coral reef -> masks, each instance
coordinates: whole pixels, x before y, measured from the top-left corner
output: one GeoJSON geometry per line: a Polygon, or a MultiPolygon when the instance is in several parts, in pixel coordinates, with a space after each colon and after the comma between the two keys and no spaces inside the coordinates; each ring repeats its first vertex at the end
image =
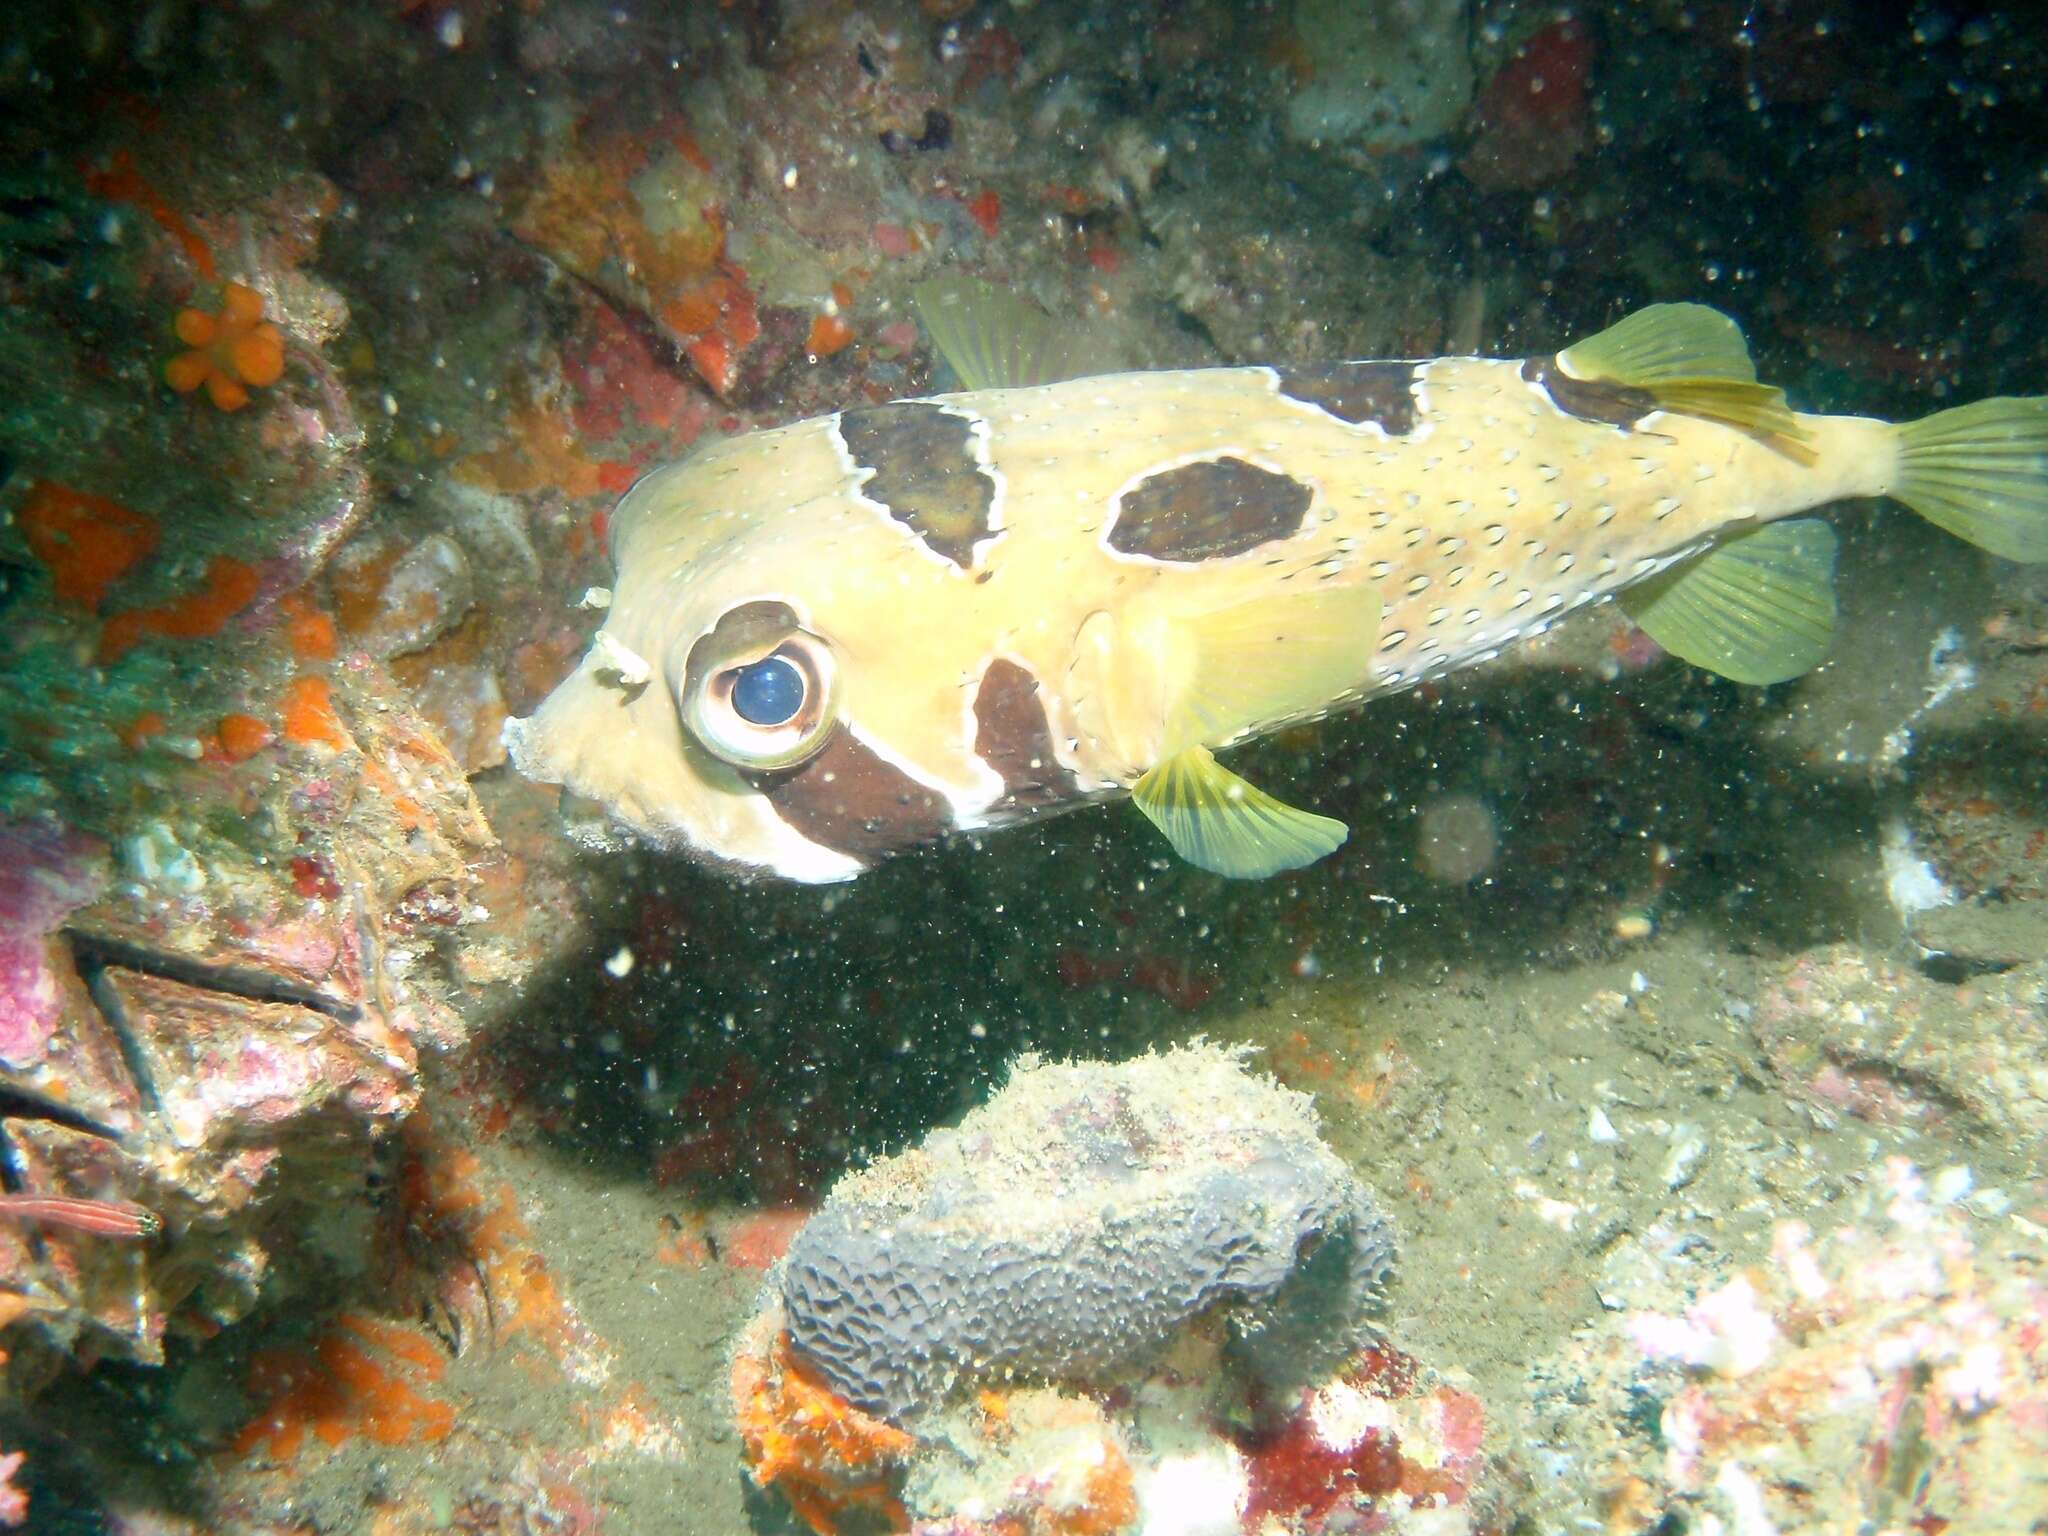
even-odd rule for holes
{"type": "Polygon", "coordinates": [[[7,1379],[19,1391],[45,1381],[67,1353],[161,1361],[167,1328],[210,1332],[248,1312],[310,1212],[368,1211],[372,1154],[418,1102],[418,1051],[446,1047],[464,1034],[436,948],[437,925],[417,915],[424,892],[446,890],[457,913],[494,845],[462,778],[407,713],[353,692],[323,703],[321,734],[285,715],[286,750],[313,755],[322,770],[315,799],[294,779],[268,790],[300,830],[295,863],[256,861],[230,842],[163,820],[106,852],[92,843],[16,827],[13,961],[1,1016],[11,1021],[0,1093],[0,1148],[12,1188],[44,1200],[135,1201],[152,1214],[147,1243],[120,1245],[85,1220],[31,1229],[0,1220],[0,1276],[36,1308],[18,1327],[7,1379]]]}
{"type": "Polygon", "coordinates": [[[2037,960],[1960,988],[1844,945],[1799,955],[1764,990],[1751,1021],[1756,1038],[1787,1091],[1825,1119],[1846,1115],[1870,1122],[1981,1136],[2021,1157],[2037,1157],[2048,1138],[2048,1076],[2042,1065],[2048,1046],[2048,966],[2037,960]]]}
{"type": "Polygon", "coordinates": [[[1392,1258],[1392,1236],[1366,1194],[1323,1145],[1305,1098],[1246,1070],[1243,1053],[1200,1042],[1116,1065],[1020,1061],[993,1099],[915,1149],[846,1178],[790,1244],[734,1357],[731,1392],[755,1483],[779,1488],[816,1532],[833,1533],[851,1509],[875,1509],[896,1530],[1098,1536],[1125,1530],[1256,1530],[1270,1519],[1321,1531],[1333,1513],[1463,1505],[1477,1476],[1482,1413],[1466,1393],[1419,1387],[1416,1364],[1375,1339],[1364,1316],[1392,1258]],[[1196,1463],[1220,1478],[1218,1503],[1191,1525],[1182,1490],[1196,1463]]]}
{"type": "Polygon", "coordinates": [[[1574,1352],[1592,1395],[1623,1429],[1603,1455],[1581,1446],[1571,1494],[1606,1508],[1611,1530],[1646,1533],[1678,1518],[1701,1529],[1830,1533],[1860,1530],[2019,1530],[2048,1506],[2048,1402],[2043,1396],[2048,1291],[2039,1225],[1990,1214],[2003,1207],[1957,1166],[1926,1177],[1900,1157],[1871,1169],[1849,1221],[1819,1237],[1802,1220],[1777,1223],[1767,1255],[1702,1292],[1680,1312],[1631,1310],[1574,1352]]]}
{"type": "Polygon", "coordinates": [[[595,0],[403,0],[387,5],[15,0],[0,53],[0,609],[0,1525],[172,1533],[647,1532],[775,1524],[963,1536],[1267,1536],[1366,1530],[2022,1529],[2039,1504],[2039,1357],[2048,594],[2038,571],[1942,550],[1881,513],[1844,516],[1835,663],[1764,694],[1705,682],[1605,609],[1456,682],[1248,749],[1255,767],[1352,821],[1344,853],[1300,879],[1222,890],[1091,815],[918,859],[819,901],[568,845],[562,806],[502,773],[501,721],[530,711],[582,653],[606,599],[611,508],[639,477],[710,439],[946,386],[908,313],[914,284],[959,273],[1030,297],[1110,367],[1549,351],[1646,302],[1701,298],[1734,312],[1800,405],[1901,418],[1956,397],[2041,390],[2048,36],[2021,8],[1683,4],[861,0],[624,7],[595,0]],[[1192,1015],[1316,1101],[1322,1130],[1237,1140],[1157,1104],[1017,1129],[1024,1144],[1098,1151],[1057,1185],[956,1140],[921,1190],[957,1194],[972,1226],[834,1179],[980,1101],[1018,1052],[1124,1057],[1187,1035],[1192,1015]],[[1348,1324],[1382,1231],[1345,1170],[1366,1170],[1404,1245],[1376,1339],[1348,1324]],[[1058,1243],[1104,1285],[1081,1304],[1033,1289],[1058,1243]],[[1066,1188],[1144,1198],[1092,1213],[1050,1203],[1066,1188]],[[888,1328],[858,1340],[831,1319],[853,1297],[888,1328]],[[947,1301],[998,1323],[980,1355],[947,1301]]]}

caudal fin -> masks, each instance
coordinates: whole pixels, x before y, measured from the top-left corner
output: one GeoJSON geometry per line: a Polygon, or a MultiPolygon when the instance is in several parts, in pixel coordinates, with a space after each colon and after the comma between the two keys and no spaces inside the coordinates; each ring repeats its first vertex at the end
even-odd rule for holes
{"type": "Polygon", "coordinates": [[[1936,525],[2003,558],[2029,563],[2048,561],[2048,397],[1999,397],[1948,410],[1900,427],[1900,470],[1891,494],[1936,525]]]}

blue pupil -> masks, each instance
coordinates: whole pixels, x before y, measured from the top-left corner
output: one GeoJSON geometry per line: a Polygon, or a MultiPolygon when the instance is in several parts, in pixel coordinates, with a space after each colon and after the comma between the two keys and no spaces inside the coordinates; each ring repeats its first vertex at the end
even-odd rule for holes
{"type": "Polygon", "coordinates": [[[805,685],[803,677],[796,667],[780,656],[772,656],[737,670],[731,693],[732,708],[741,718],[752,725],[770,727],[785,724],[796,715],[804,701],[805,685]]]}

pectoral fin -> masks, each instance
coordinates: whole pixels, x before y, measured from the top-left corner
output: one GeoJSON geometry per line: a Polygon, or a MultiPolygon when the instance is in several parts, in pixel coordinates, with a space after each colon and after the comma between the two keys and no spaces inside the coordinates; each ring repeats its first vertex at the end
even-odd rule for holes
{"type": "Polygon", "coordinates": [[[1193,616],[1180,623],[1193,660],[1187,685],[1167,721],[1166,750],[1171,754],[1196,745],[1219,746],[1258,727],[1302,718],[1332,703],[1367,670],[1362,663],[1376,641],[1381,615],[1380,597],[1371,586],[1320,584],[1193,616]]]}
{"type": "Polygon", "coordinates": [[[1200,868],[1235,878],[1260,878],[1309,864],[1333,851],[1345,841],[1348,830],[1342,822],[1289,807],[1220,766],[1204,747],[1192,746],[1159,763],[1133,785],[1132,796],[1139,809],[1162,832],[1181,857],[1200,868]]]}

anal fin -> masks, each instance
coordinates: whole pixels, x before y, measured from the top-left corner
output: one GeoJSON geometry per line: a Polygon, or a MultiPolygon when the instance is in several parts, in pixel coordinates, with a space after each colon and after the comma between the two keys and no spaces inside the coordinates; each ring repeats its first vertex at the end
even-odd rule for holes
{"type": "Polygon", "coordinates": [[[1260,878],[1307,865],[1337,849],[1349,834],[1343,822],[1287,806],[1220,766],[1205,748],[1192,745],[1161,762],[1140,778],[1132,789],[1133,800],[1185,861],[1215,873],[1236,878],[1260,878]]]}
{"type": "Polygon", "coordinates": [[[1769,524],[1724,540],[1706,552],[1622,592],[1619,602],[1632,619],[1661,646],[1691,663],[1741,683],[1761,685],[1785,681],[1812,669],[1825,659],[1832,642],[1836,608],[1833,578],[1837,539],[1828,524],[1810,519],[1769,524]]]}

